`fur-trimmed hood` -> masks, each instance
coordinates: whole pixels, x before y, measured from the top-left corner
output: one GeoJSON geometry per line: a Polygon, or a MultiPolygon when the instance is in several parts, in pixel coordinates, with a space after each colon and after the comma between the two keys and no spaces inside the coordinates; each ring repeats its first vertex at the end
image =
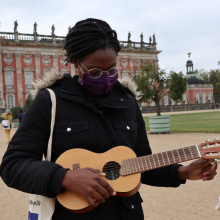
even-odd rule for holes
{"type": "MultiPolygon", "coordinates": [[[[51,86],[58,80],[62,79],[64,76],[65,75],[55,69],[52,69],[51,71],[44,75],[45,76],[41,79],[39,78],[33,83],[34,89],[31,93],[32,97],[35,98],[35,97],[39,92],[41,90],[51,86]]],[[[129,89],[134,95],[137,100],[141,98],[141,92],[138,92],[136,83],[130,78],[129,77],[125,77],[117,80],[121,83],[121,85],[124,87],[129,89]]]]}

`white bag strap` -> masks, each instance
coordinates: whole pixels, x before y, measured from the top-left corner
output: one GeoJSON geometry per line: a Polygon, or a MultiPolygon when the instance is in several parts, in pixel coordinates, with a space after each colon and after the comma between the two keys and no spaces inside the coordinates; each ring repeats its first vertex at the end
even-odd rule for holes
{"type": "Polygon", "coordinates": [[[56,98],[55,94],[52,89],[47,88],[48,92],[49,91],[51,99],[52,104],[51,113],[51,122],[50,137],[48,142],[47,155],[47,159],[46,159],[47,161],[51,161],[52,144],[53,133],[55,121],[56,109],[56,98]]]}

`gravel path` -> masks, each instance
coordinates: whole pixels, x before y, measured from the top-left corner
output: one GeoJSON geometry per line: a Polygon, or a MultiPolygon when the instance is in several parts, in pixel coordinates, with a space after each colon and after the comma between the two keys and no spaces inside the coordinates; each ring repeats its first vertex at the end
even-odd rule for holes
{"type": "MultiPolygon", "coordinates": [[[[220,211],[215,211],[214,209],[216,204],[217,204],[220,193],[220,177],[218,174],[214,180],[205,182],[201,181],[187,181],[187,183],[177,188],[161,188],[142,185],[140,190],[143,200],[143,207],[145,215],[145,219],[152,220],[214,220],[220,218],[220,211]]],[[[155,153],[198,144],[208,139],[212,140],[216,138],[216,134],[190,133],[173,133],[169,134],[147,134],[154,154],[155,153]]],[[[27,219],[28,205],[28,194],[9,188],[3,183],[2,179],[0,179],[0,194],[1,198],[0,203],[0,220],[6,220],[10,219],[23,220],[27,219]]],[[[1,159],[7,147],[6,137],[4,131],[0,128],[0,157],[1,159]]],[[[12,134],[17,130],[13,127],[12,134]]],[[[186,164],[190,162],[185,162],[186,164]]]]}

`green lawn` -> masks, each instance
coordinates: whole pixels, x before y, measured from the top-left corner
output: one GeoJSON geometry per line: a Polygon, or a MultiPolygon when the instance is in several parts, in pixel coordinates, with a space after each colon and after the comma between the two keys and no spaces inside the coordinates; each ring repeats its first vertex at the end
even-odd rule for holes
{"type": "MultiPolygon", "coordinates": [[[[214,112],[194,113],[188,113],[184,114],[170,115],[170,123],[171,129],[170,127],[171,132],[194,132],[215,133],[220,133],[220,111],[212,111],[214,112]]],[[[148,118],[146,115],[144,118],[146,126],[147,131],[150,131],[148,118]]]]}

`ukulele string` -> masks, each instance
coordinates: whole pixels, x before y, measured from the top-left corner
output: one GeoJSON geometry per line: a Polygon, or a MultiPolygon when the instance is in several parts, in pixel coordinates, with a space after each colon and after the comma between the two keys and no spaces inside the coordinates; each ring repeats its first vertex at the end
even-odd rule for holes
{"type": "MultiPolygon", "coordinates": [[[[162,166],[176,163],[186,161],[199,155],[197,149],[190,147],[188,147],[188,152],[183,150],[187,148],[181,148],[177,150],[173,150],[169,151],[150,155],[134,158],[128,159],[115,163],[117,162],[108,162],[108,163],[105,167],[105,169],[108,173],[109,168],[111,170],[110,172],[114,174],[118,174],[118,171],[121,167],[122,162],[124,161],[123,168],[123,169],[128,170],[126,169],[136,171],[133,169],[140,170],[148,169],[148,167],[161,167],[162,164],[162,166]],[[168,152],[172,155],[172,157],[168,156],[168,152]],[[164,154],[166,154],[165,158],[164,154]],[[173,161],[172,163],[169,161],[173,161]]],[[[104,166],[102,165],[98,165],[100,166],[92,167],[94,169],[98,169],[103,172],[105,171],[103,170],[104,166]]]]}

